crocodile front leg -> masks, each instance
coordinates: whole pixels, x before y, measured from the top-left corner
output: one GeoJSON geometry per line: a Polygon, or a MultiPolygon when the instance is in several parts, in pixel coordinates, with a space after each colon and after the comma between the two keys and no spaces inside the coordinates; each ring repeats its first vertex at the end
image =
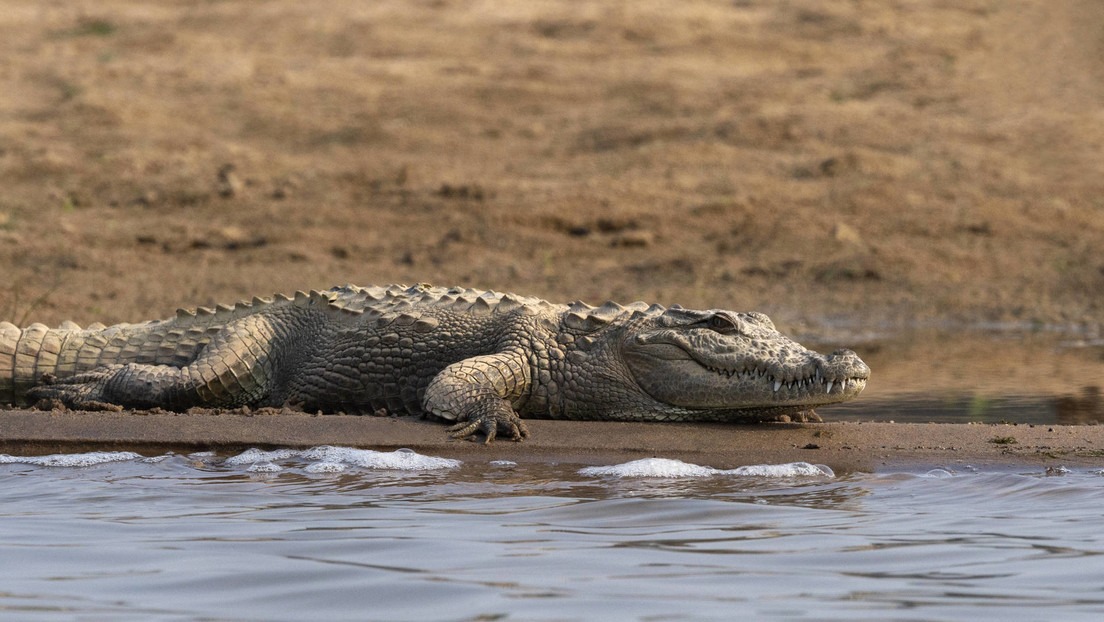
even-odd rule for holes
{"type": "Polygon", "coordinates": [[[469,358],[450,365],[440,372],[427,387],[423,403],[424,410],[436,416],[459,422],[448,429],[453,438],[468,438],[480,431],[486,436],[485,443],[491,443],[500,431],[511,436],[512,440],[519,441],[528,436],[528,430],[514,408],[529,394],[531,387],[531,371],[524,352],[510,351],[469,358]]]}
{"type": "Polygon", "coordinates": [[[262,317],[250,316],[227,326],[207,344],[190,364],[182,367],[167,365],[128,363],[113,364],[65,378],[46,378],[46,382],[29,390],[26,395],[31,401],[56,400],[71,408],[90,410],[118,410],[122,408],[147,408],[160,407],[175,410],[183,410],[195,406],[230,407],[254,403],[269,393],[275,373],[270,354],[274,332],[270,323],[262,317]]]}

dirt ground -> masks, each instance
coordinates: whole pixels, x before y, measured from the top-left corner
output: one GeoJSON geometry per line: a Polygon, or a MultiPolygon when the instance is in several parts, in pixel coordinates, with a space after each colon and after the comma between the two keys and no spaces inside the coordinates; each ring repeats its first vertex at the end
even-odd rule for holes
{"type": "Polygon", "coordinates": [[[785,424],[738,426],[719,424],[643,424],[639,423],[535,420],[529,423],[531,437],[522,443],[500,440],[490,445],[448,440],[442,427],[411,419],[335,415],[317,416],[300,413],[259,414],[223,413],[219,415],[133,412],[88,414],[8,411],[0,419],[0,452],[36,455],[110,449],[156,455],[167,450],[187,452],[199,449],[236,452],[248,447],[312,447],[333,444],[371,447],[377,450],[413,449],[428,455],[453,457],[478,464],[498,460],[579,464],[615,464],[642,458],[660,456],[720,468],[733,468],[741,465],[804,462],[826,465],[838,473],[911,470],[922,472],[933,467],[949,468],[1100,467],[1104,462],[1104,427],[989,424],[921,424],[836,422],[815,425],[785,424]]]}
{"type": "Polygon", "coordinates": [[[175,308],[344,283],[432,282],[517,291],[559,301],[638,300],[765,311],[789,328],[896,326],[927,322],[1002,322],[1099,327],[1104,300],[1104,5],[1093,0],[924,1],[740,0],[725,2],[465,2],[452,0],[356,2],[105,2],[0,2],[0,318],[21,322],[132,321],[170,315],[175,308]]]}

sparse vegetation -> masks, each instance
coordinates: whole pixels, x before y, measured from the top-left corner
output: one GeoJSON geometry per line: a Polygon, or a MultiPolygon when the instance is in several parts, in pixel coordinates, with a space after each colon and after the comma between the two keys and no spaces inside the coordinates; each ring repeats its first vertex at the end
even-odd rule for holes
{"type": "Polygon", "coordinates": [[[103,18],[81,18],[75,27],[65,33],[74,37],[82,37],[86,36],[97,37],[107,37],[115,34],[117,27],[113,22],[103,18]]]}

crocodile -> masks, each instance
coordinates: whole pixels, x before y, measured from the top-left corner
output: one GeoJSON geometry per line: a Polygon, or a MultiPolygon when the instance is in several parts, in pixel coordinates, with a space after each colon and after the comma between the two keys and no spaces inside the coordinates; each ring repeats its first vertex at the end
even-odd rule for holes
{"type": "Polygon", "coordinates": [[[0,403],[90,410],[291,407],[313,412],[390,415],[429,415],[452,422],[448,430],[455,439],[484,437],[487,444],[501,434],[518,441],[529,435],[522,418],[640,421],[821,421],[811,408],[853,399],[865,388],[871,370],[853,351],[842,349],[826,356],[807,349],[778,332],[764,313],[686,309],[639,302],[624,306],[611,302],[596,307],[580,302],[556,304],[537,298],[497,292],[421,285],[375,287],[344,286],[192,310],[180,309],[172,319],[82,328],[68,321],[53,329],[37,323],[24,328],[0,322],[0,403]]]}

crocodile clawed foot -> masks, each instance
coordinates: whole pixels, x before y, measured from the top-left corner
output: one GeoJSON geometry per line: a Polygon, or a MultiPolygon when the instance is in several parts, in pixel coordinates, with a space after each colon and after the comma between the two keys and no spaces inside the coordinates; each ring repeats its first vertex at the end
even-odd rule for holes
{"type": "Polygon", "coordinates": [[[43,383],[27,391],[26,397],[35,404],[36,408],[54,410],[60,405],[76,410],[97,411],[121,411],[123,407],[103,399],[105,383],[116,374],[118,366],[113,366],[81,374],[62,380],[50,374],[44,375],[42,379],[43,383]]]}
{"type": "Polygon", "coordinates": [[[810,423],[823,423],[823,419],[813,410],[808,410],[797,413],[798,421],[810,423]]]}
{"type": "Polygon", "coordinates": [[[777,417],[776,421],[782,423],[788,423],[792,422],[801,423],[822,423],[823,419],[814,411],[810,409],[810,410],[784,415],[777,417]]]}
{"type": "Polygon", "coordinates": [[[486,412],[472,417],[448,428],[452,439],[467,439],[481,431],[485,436],[484,444],[489,444],[493,442],[499,431],[510,435],[511,440],[520,441],[527,437],[529,433],[524,423],[516,413],[512,411],[506,412],[502,411],[486,412]]]}

